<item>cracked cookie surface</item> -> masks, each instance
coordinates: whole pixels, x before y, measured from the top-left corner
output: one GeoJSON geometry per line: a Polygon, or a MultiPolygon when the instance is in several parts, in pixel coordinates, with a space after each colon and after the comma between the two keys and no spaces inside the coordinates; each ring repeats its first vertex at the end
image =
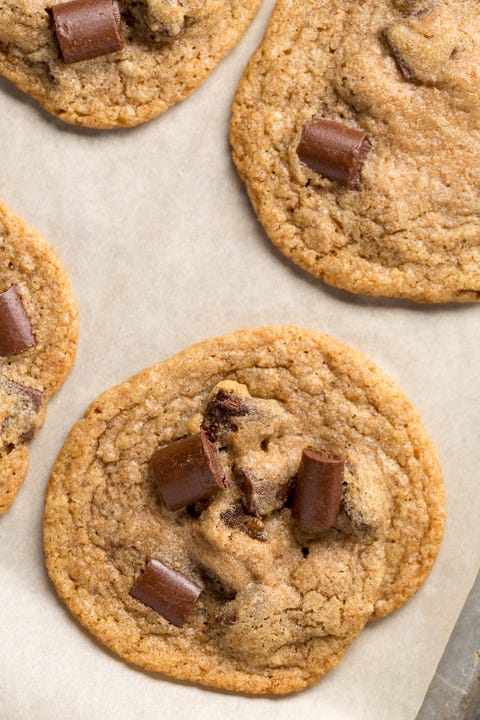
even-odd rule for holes
{"type": "Polygon", "coordinates": [[[348,0],[333,5],[327,0],[278,0],[265,39],[249,63],[234,100],[231,133],[234,160],[245,183],[256,213],[273,243],[299,266],[332,285],[357,293],[402,297],[422,302],[473,301],[480,299],[480,117],[477,99],[480,83],[480,10],[475,0],[404,1],[372,0],[360,3],[348,0]],[[304,126],[315,117],[335,121],[368,133],[372,146],[363,166],[359,188],[352,191],[319,175],[299,161],[296,151],[304,126]]]}
{"type": "Polygon", "coordinates": [[[46,109],[68,123],[100,128],[131,126],[147,121],[189,95],[237,42],[255,15],[262,0],[119,0],[124,48],[117,52],[67,65],[62,60],[47,9],[57,3],[38,0],[18,0],[4,3],[0,6],[0,72],[37,100],[46,109]]]}
{"type": "Polygon", "coordinates": [[[0,356],[0,514],[4,513],[12,503],[28,468],[28,443],[33,439],[44,420],[48,400],[64,381],[73,363],[78,335],[77,309],[66,273],[50,245],[22,220],[0,203],[0,294],[15,287],[30,322],[35,345],[15,355],[0,356]]]}
{"type": "Polygon", "coordinates": [[[362,355],[324,335],[289,327],[243,331],[198,344],[102,394],[73,428],[54,467],[47,492],[44,522],[44,544],[48,571],[62,600],[83,625],[122,657],[145,668],[206,685],[254,693],[296,691],[312,683],[336,665],[369,618],[383,616],[406,601],[426,578],[437,552],[443,529],[443,484],[435,453],[415,411],[389,378],[362,355]],[[149,460],[157,448],[203,430],[219,450],[227,487],[185,509],[168,511],[158,493],[149,460]],[[317,534],[293,524],[289,495],[304,447],[313,446],[347,458],[341,508],[336,526],[317,534]],[[179,572],[204,590],[187,622],[180,629],[129,595],[133,585],[152,557],[179,572]]]}

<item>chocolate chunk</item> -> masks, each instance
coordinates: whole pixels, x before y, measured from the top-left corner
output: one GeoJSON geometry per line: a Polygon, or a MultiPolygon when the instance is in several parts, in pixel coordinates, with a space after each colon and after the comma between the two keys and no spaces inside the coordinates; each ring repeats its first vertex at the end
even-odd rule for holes
{"type": "Polygon", "coordinates": [[[351,127],[345,124],[319,118],[313,118],[303,129],[297,153],[300,160],[316,172],[330,180],[343,184],[349,189],[355,189],[359,185],[361,171],[367,155],[372,146],[366,132],[351,127]]]}
{"type": "Polygon", "coordinates": [[[259,519],[245,513],[240,503],[236,503],[221,514],[220,517],[226,526],[234,529],[238,529],[247,534],[251,538],[263,542],[267,540],[267,536],[264,527],[263,522],[259,519]]]}
{"type": "Polygon", "coordinates": [[[291,492],[293,485],[293,478],[283,482],[261,478],[257,478],[253,472],[235,465],[233,469],[235,481],[242,491],[243,495],[242,502],[247,512],[259,515],[266,515],[281,508],[286,504],[291,492]]]}
{"type": "Polygon", "coordinates": [[[25,431],[20,434],[20,442],[30,442],[34,436],[36,427],[34,423],[34,418],[38,413],[41,408],[43,393],[36,389],[16,383],[12,383],[16,385],[16,389],[19,399],[19,411],[25,414],[26,417],[29,413],[32,420],[32,425],[25,431]]]}
{"type": "Polygon", "coordinates": [[[206,433],[209,440],[213,442],[218,440],[222,431],[233,431],[238,428],[232,419],[236,417],[247,415],[251,410],[249,405],[244,401],[233,393],[223,390],[219,390],[215,396],[209,403],[206,408],[202,424],[202,428],[206,433]]]}
{"type": "Polygon", "coordinates": [[[292,516],[302,527],[312,530],[318,530],[327,529],[335,525],[339,514],[344,474],[344,458],[319,451],[309,448],[303,451],[302,457],[296,481],[292,511],[292,516]]]}
{"type": "Polygon", "coordinates": [[[220,517],[226,526],[232,528],[237,529],[241,527],[245,514],[240,504],[236,504],[231,506],[225,511],[221,513],[220,517]]]}
{"type": "Polygon", "coordinates": [[[15,387],[15,390],[22,402],[23,409],[38,413],[41,407],[43,393],[40,391],[34,388],[10,381],[10,384],[15,387]]]}
{"type": "Polygon", "coordinates": [[[4,396],[6,404],[6,413],[0,425],[2,440],[15,445],[19,442],[29,442],[34,437],[36,426],[36,418],[41,408],[43,393],[37,389],[20,384],[6,378],[0,377],[0,395],[4,396]]]}
{"type": "Polygon", "coordinates": [[[51,7],[55,31],[63,60],[67,64],[89,59],[121,50],[124,44],[121,29],[121,20],[119,6],[117,0],[74,0],[51,7]]]}
{"type": "Polygon", "coordinates": [[[174,442],[155,451],[151,458],[150,463],[160,493],[166,506],[170,510],[177,510],[209,497],[214,493],[226,487],[225,477],[217,448],[209,440],[203,430],[196,434],[174,442]]]}
{"type": "Polygon", "coordinates": [[[130,592],[131,596],[160,614],[171,623],[181,628],[188,619],[193,611],[195,603],[203,590],[181,573],[169,567],[158,560],[151,558],[145,570],[136,581],[130,592]]]}
{"type": "Polygon", "coordinates": [[[0,294],[0,356],[12,356],[20,354],[33,347],[36,343],[32,331],[30,320],[26,313],[20,296],[15,286],[11,286],[8,290],[0,294]]]}
{"type": "Polygon", "coordinates": [[[252,539],[262,542],[267,541],[267,533],[265,532],[263,522],[259,519],[255,517],[251,516],[247,516],[244,523],[242,527],[243,531],[252,539]]]}
{"type": "Polygon", "coordinates": [[[21,442],[30,442],[33,438],[35,434],[35,428],[33,425],[32,427],[22,434],[20,438],[21,442]]]}
{"type": "Polygon", "coordinates": [[[218,623],[225,626],[230,626],[234,624],[237,620],[237,612],[233,609],[227,609],[217,614],[215,618],[218,623]]]}

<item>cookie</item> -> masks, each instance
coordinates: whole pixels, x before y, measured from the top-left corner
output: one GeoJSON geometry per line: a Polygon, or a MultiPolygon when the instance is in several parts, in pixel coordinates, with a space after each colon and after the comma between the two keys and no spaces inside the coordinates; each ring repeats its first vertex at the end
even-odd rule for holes
{"type": "Polygon", "coordinates": [[[153,118],[189,95],[237,42],[255,15],[262,0],[119,0],[77,0],[67,3],[43,2],[39,0],[21,0],[4,4],[0,10],[0,72],[33,97],[47,110],[68,123],[97,128],[133,126],[153,118]]]}
{"type": "Polygon", "coordinates": [[[22,220],[0,204],[0,516],[11,504],[28,470],[28,446],[43,423],[48,401],[65,379],[73,363],[78,333],[77,307],[65,271],[50,245],[22,220]]]}
{"type": "Polygon", "coordinates": [[[211,686],[250,693],[285,693],[303,689],[334,667],[369,619],[384,616],[411,597],[428,575],[440,543],[444,519],[442,478],[433,448],[413,407],[385,374],[363,355],[321,334],[291,327],[239,331],[192,347],[102,394],[73,428],[54,467],[47,492],[44,520],[44,543],[47,569],[59,595],[82,625],[121,657],[146,669],[211,686]]]}
{"type": "Polygon", "coordinates": [[[231,132],[234,159],[259,219],[273,243],[300,267],[333,286],[358,293],[399,297],[421,302],[476,301],[480,296],[479,256],[480,252],[480,148],[477,137],[480,120],[477,98],[480,82],[476,70],[480,57],[480,16],[474,0],[438,0],[343,1],[332,4],[326,0],[277,1],[264,41],[249,62],[234,101],[231,132]]]}

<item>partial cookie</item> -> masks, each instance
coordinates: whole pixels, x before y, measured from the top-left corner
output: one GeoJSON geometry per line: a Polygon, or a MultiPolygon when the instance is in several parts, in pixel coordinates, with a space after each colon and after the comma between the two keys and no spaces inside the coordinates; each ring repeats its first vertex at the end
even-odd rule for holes
{"type": "Polygon", "coordinates": [[[259,219],[273,243],[299,266],[332,285],[357,293],[402,297],[422,302],[475,301],[480,298],[480,145],[478,141],[480,76],[477,71],[480,60],[480,14],[476,0],[391,0],[386,2],[345,0],[333,4],[328,0],[278,0],[263,42],[250,61],[234,100],[231,133],[234,159],[259,219]]]}
{"type": "Polygon", "coordinates": [[[443,484],[435,453],[413,408],[388,377],[361,354],[319,333],[287,327],[243,331],[196,345],[104,393],[73,428],[56,463],[48,487],[44,520],[44,543],[48,571],[61,598],[80,622],[120,656],[145,668],[206,685],[254,693],[287,693],[310,685],[335,666],[369,618],[383,616],[410,598],[426,577],[437,553],[443,529],[443,484]]]}
{"type": "Polygon", "coordinates": [[[119,0],[85,0],[56,4],[54,0],[21,0],[2,4],[0,11],[0,72],[33,97],[46,109],[68,123],[100,128],[131,126],[147,121],[189,95],[237,42],[248,26],[260,5],[262,0],[119,0]]]}
{"type": "Polygon", "coordinates": [[[77,307],[65,271],[50,245],[41,238],[36,232],[4,206],[0,204],[0,515],[5,512],[13,501],[28,468],[28,446],[43,423],[48,400],[64,381],[73,363],[78,333],[77,307]]]}

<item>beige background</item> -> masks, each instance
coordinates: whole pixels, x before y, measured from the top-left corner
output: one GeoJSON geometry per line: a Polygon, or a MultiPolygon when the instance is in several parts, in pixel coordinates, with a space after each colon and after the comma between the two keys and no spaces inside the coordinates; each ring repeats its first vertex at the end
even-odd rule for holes
{"type": "Polygon", "coordinates": [[[50,240],[67,267],[81,309],[81,337],[75,370],[49,408],[47,422],[31,449],[30,473],[13,507],[0,521],[0,720],[129,720],[238,718],[324,720],[413,720],[480,563],[480,442],[480,379],[477,362],[480,312],[477,306],[424,307],[397,301],[361,298],[328,288],[287,263],[271,246],[257,222],[230,160],[227,134],[230,102],[246,61],[262,37],[273,2],[266,0],[258,17],[237,48],[191,98],[142,128],[113,132],[75,130],[53,119],[5,81],[0,81],[0,198],[50,240]],[[77,625],[57,599],[44,570],[41,543],[41,520],[44,492],[51,466],[71,425],[101,391],[194,342],[243,327],[290,322],[331,334],[363,351],[392,376],[417,407],[439,452],[447,486],[448,526],[439,558],[428,583],[406,607],[366,630],[337,669],[312,689],[286,699],[254,699],[209,691],[165,680],[127,666],[101,647],[77,625]]]}

